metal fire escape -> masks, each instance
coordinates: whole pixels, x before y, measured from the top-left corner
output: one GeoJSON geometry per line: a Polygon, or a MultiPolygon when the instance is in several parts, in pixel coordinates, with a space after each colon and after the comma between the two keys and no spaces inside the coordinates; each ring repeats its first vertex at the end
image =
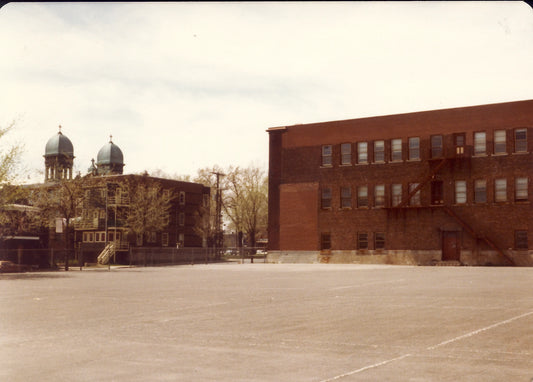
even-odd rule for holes
{"type": "MultiPolygon", "coordinates": [[[[410,191],[401,202],[394,206],[389,206],[388,209],[398,209],[411,208],[410,203],[411,199],[423,188],[431,182],[445,166],[447,164],[453,161],[464,160],[471,157],[465,154],[465,146],[461,147],[455,147],[452,155],[446,155],[440,158],[432,158],[427,160],[430,169],[429,173],[420,180],[417,186],[410,191]]],[[[513,258],[508,255],[486,235],[481,234],[456,213],[452,206],[448,206],[443,203],[441,204],[430,205],[432,208],[439,207],[443,209],[445,213],[451,217],[473,238],[484,242],[491,248],[508,261],[511,265],[515,265],[513,258]]],[[[418,208],[423,208],[428,206],[419,205],[418,208]]]]}

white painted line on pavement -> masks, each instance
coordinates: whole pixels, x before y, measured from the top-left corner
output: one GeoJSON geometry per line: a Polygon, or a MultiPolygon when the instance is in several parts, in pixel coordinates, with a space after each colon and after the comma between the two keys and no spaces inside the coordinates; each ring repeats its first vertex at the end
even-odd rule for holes
{"type": "Polygon", "coordinates": [[[511,318],[494,324],[468,333],[451,339],[440,343],[436,345],[427,348],[427,350],[433,350],[437,348],[460,340],[466,338],[470,337],[477,334],[494,328],[503,325],[507,324],[511,322],[525,317],[533,314],[533,311],[520,315],[511,318]]]}
{"type": "Polygon", "coordinates": [[[340,379],[351,375],[356,374],[369,369],[385,365],[386,364],[406,358],[412,355],[410,354],[404,354],[402,356],[388,360],[361,368],[350,372],[346,373],[327,379],[320,381],[321,382],[328,382],[340,379]]]}

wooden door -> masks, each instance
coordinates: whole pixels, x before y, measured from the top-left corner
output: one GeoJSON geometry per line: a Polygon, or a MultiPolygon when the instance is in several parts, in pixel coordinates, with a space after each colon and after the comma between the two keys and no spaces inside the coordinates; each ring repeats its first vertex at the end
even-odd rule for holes
{"type": "Polygon", "coordinates": [[[459,231],[442,231],[442,261],[460,261],[460,250],[459,231]]]}

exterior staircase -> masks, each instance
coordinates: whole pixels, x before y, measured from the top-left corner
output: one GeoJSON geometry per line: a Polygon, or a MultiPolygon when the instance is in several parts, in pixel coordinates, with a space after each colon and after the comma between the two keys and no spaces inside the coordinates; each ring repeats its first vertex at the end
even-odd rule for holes
{"type": "Polygon", "coordinates": [[[109,263],[110,258],[114,255],[116,251],[116,247],[115,242],[110,242],[103,250],[99,255],[97,259],[98,264],[105,265],[109,263]]]}

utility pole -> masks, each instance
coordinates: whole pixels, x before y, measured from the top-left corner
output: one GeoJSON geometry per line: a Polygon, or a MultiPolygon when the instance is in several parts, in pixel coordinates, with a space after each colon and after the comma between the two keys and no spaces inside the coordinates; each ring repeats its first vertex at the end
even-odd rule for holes
{"type": "Polygon", "coordinates": [[[212,172],[212,174],[216,175],[216,217],[215,240],[215,252],[218,259],[220,255],[219,251],[223,248],[223,240],[222,217],[222,191],[220,188],[220,177],[225,176],[225,174],[218,172],[212,172]]]}

